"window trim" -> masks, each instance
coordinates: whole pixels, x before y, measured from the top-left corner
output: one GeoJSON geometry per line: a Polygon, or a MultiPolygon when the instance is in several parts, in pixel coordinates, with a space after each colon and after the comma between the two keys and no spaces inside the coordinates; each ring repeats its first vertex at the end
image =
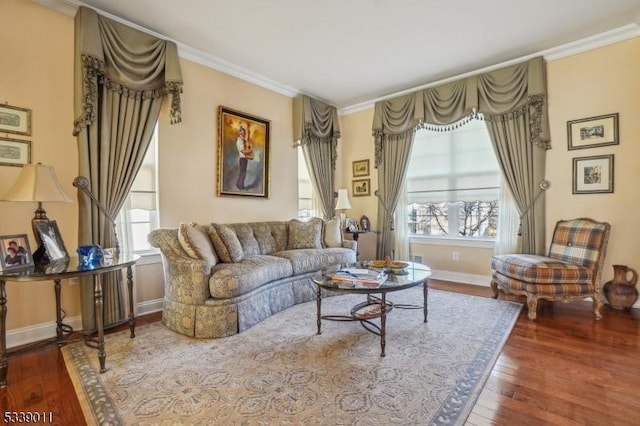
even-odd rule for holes
{"type": "Polygon", "coordinates": [[[409,240],[410,244],[423,245],[448,246],[473,247],[474,248],[493,248],[495,245],[495,238],[479,237],[446,236],[433,236],[413,234],[409,234],[409,240]]]}

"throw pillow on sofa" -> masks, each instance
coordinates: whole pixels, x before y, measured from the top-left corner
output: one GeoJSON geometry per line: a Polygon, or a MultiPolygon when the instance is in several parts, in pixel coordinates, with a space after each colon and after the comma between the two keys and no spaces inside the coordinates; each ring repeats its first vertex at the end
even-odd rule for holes
{"type": "Polygon", "coordinates": [[[310,248],[315,249],[319,249],[323,248],[322,243],[322,231],[323,223],[322,219],[314,218],[306,222],[302,222],[293,218],[289,223],[289,232],[287,249],[305,249],[310,248]]]}
{"type": "Polygon", "coordinates": [[[328,221],[324,223],[324,229],[323,233],[325,238],[323,239],[325,247],[334,248],[342,248],[342,234],[339,220],[334,219],[328,221]]]}
{"type": "Polygon", "coordinates": [[[210,266],[215,265],[218,261],[212,242],[205,228],[194,223],[188,224],[184,223],[180,223],[178,229],[178,240],[181,246],[188,256],[194,259],[203,260],[207,261],[210,266]]]}
{"type": "Polygon", "coordinates": [[[243,249],[237,236],[233,229],[228,226],[219,224],[212,224],[208,230],[210,237],[216,252],[221,261],[225,263],[233,263],[240,262],[244,256],[243,249]]]}

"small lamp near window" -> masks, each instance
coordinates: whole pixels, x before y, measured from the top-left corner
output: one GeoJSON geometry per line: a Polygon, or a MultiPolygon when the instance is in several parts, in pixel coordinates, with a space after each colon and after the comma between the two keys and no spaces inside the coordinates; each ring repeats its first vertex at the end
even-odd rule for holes
{"type": "MultiPolygon", "coordinates": [[[[38,206],[35,211],[35,215],[32,221],[32,226],[35,239],[39,247],[38,252],[43,252],[42,247],[42,241],[36,225],[40,222],[49,220],[43,206],[43,202],[72,202],[72,200],[64,191],[57,178],[53,167],[39,163],[37,164],[25,164],[22,170],[13,186],[0,200],[3,201],[26,202],[37,202],[38,206]]],[[[34,260],[37,260],[34,253],[34,260]]]]}
{"type": "Polygon", "coordinates": [[[347,189],[338,189],[338,199],[335,208],[336,211],[340,211],[339,216],[340,214],[340,222],[341,230],[345,228],[346,213],[345,211],[351,208],[350,202],[348,196],[347,189]]]}

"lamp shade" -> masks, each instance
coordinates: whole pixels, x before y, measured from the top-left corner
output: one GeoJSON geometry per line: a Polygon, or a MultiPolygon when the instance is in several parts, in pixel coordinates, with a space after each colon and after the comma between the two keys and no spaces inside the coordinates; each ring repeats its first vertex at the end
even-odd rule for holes
{"type": "Polygon", "coordinates": [[[25,164],[21,172],[13,186],[0,200],[5,201],[21,201],[44,202],[72,202],[72,200],[63,190],[57,178],[53,167],[40,164],[25,164]]]}
{"type": "Polygon", "coordinates": [[[349,200],[348,196],[347,189],[339,189],[338,192],[338,199],[335,208],[335,210],[342,210],[351,209],[350,201],[349,200]]]}

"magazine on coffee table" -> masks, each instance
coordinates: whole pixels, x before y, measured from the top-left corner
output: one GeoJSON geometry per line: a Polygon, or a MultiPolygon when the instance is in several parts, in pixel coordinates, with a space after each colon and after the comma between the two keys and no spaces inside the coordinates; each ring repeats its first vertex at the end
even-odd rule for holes
{"type": "Polygon", "coordinates": [[[330,276],[331,280],[336,281],[370,284],[374,284],[378,285],[385,281],[387,277],[386,273],[384,271],[380,271],[358,268],[344,268],[337,271],[330,276]]]}

